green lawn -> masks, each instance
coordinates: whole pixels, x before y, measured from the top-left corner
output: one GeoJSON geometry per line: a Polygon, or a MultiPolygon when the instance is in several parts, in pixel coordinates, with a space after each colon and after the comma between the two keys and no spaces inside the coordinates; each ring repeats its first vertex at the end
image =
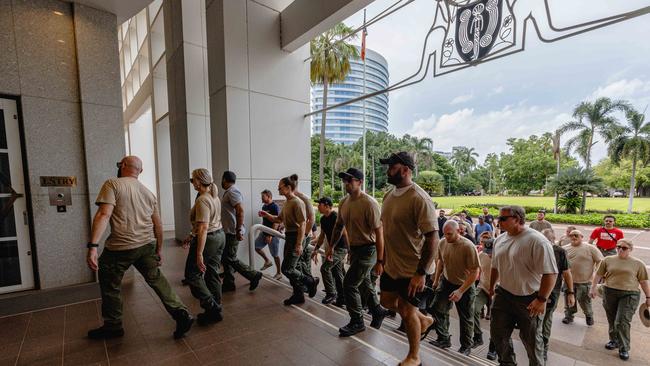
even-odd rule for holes
{"type": "MultiPolygon", "coordinates": [[[[481,204],[485,203],[490,204],[509,204],[525,206],[542,206],[552,210],[554,203],[554,197],[524,196],[522,197],[514,196],[452,196],[450,197],[433,197],[433,200],[438,203],[438,207],[443,208],[452,209],[471,204],[481,204]]],[[[587,210],[593,210],[604,211],[610,209],[623,211],[627,210],[628,198],[617,198],[587,197],[587,210]]],[[[635,198],[633,210],[639,212],[650,212],[650,198],[635,198]]]]}

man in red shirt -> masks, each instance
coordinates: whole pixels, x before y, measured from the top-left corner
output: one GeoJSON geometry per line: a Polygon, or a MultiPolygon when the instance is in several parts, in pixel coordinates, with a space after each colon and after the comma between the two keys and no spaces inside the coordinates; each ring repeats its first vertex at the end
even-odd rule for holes
{"type": "Polygon", "coordinates": [[[595,240],[597,247],[605,257],[608,256],[616,255],[616,242],[624,237],[624,235],[622,231],[614,227],[615,223],[615,217],[607,214],[603,219],[604,223],[602,227],[594,229],[590,236],[589,243],[593,244],[595,240]]]}

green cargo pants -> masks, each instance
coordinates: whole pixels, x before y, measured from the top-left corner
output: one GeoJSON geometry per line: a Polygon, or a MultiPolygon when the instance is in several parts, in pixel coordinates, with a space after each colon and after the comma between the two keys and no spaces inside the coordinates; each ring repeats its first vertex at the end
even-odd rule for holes
{"type": "Polygon", "coordinates": [[[371,281],[371,272],[376,262],[377,257],[376,248],[374,244],[359,246],[350,246],[350,257],[351,261],[350,266],[345,275],[343,283],[346,303],[346,307],[352,321],[360,322],[363,321],[363,315],[362,296],[368,298],[368,307],[373,310],[380,304],[375,289],[375,283],[371,281]]]}
{"type": "Polygon", "coordinates": [[[482,338],[482,330],[480,324],[480,317],[481,311],[484,306],[488,305],[490,301],[489,294],[484,291],[484,290],[480,288],[476,288],[476,294],[473,307],[474,311],[474,328],[473,330],[474,338],[482,338]]]}
{"type": "Polygon", "coordinates": [[[221,259],[225,245],[225,235],[222,229],[209,233],[206,237],[205,246],[203,252],[204,263],[207,269],[203,274],[199,269],[196,262],[197,252],[197,237],[192,239],[189,250],[185,268],[185,278],[190,288],[192,295],[200,301],[201,307],[207,310],[215,307],[221,310],[221,301],[222,291],[221,280],[218,272],[221,264],[221,259]]]}
{"type": "Polygon", "coordinates": [[[554,290],[550,294],[543,320],[542,330],[542,334],[543,348],[544,355],[547,355],[551,333],[553,317],[553,314],[557,306],[560,299],[560,290],[554,290]]]}
{"type": "Polygon", "coordinates": [[[627,291],[604,287],[603,306],[605,310],[608,322],[609,330],[609,339],[619,343],[619,351],[630,351],[630,324],[639,304],[640,298],[640,291],[627,291]]]}
{"type": "Polygon", "coordinates": [[[573,319],[578,310],[577,309],[578,303],[586,317],[593,317],[592,303],[592,299],[589,295],[591,284],[589,283],[574,283],[574,288],[576,303],[571,307],[565,306],[565,318],[573,319]]]}
{"type": "MultiPolygon", "coordinates": [[[[450,282],[443,277],[435,291],[433,303],[431,309],[436,321],[435,329],[439,340],[450,338],[449,331],[449,312],[454,304],[449,298],[452,292],[459,288],[461,285],[456,285],[450,282]]],[[[471,348],[473,344],[474,326],[474,310],[475,286],[473,283],[465,292],[459,301],[455,303],[460,322],[460,342],[463,347],[471,348]]]]}
{"type": "Polygon", "coordinates": [[[312,248],[311,245],[311,237],[305,237],[303,241],[303,250],[298,262],[297,267],[301,272],[304,276],[312,278],[311,261],[312,248]]]}
{"type": "Polygon", "coordinates": [[[304,277],[302,273],[298,268],[299,257],[295,252],[295,245],[297,238],[297,232],[285,232],[285,241],[283,255],[283,260],[281,266],[282,273],[288,278],[293,289],[294,296],[303,296],[304,287],[304,277]]]}
{"type": "Polygon", "coordinates": [[[222,259],[221,262],[224,269],[224,274],[223,287],[235,287],[235,282],[234,273],[237,272],[250,281],[254,279],[258,272],[238,259],[237,255],[239,242],[234,234],[226,234],[226,241],[222,259]]]}
{"type": "Polygon", "coordinates": [[[321,275],[326,294],[336,296],[342,296],[344,293],[343,287],[344,271],[344,261],[348,251],[344,248],[336,248],[333,252],[332,261],[329,261],[322,255],[322,263],[320,270],[321,275]]]}
{"type": "Polygon", "coordinates": [[[98,261],[98,275],[102,299],[102,316],[104,320],[104,325],[110,328],[117,329],[122,328],[122,302],[120,294],[122,278],[127,269],[132,265],[137,269],[144,278],[146,282],[156,293],[161,300],[165,308],[172,317],[180,310],[187,311],[187,307],[180,300],[161,271],[159,265],[159,259],[155,250],[155,242],[133,249],[121,251],[113,251],[104,249],[98,261]]]}

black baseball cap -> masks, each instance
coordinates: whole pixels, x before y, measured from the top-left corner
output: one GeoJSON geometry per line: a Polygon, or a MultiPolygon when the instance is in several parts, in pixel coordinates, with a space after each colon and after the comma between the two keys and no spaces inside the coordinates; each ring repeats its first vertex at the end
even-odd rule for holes
{"type": "Polygon", "coordinates": [[[222,179],[229,183],[235,183],[236,181],[236,175],[234,172],[230,171],[224,171],[223,176],[222,174],[222,179]]]}
{"type": "Polygon", "coordinates": [[[352,178],[360,180],[364,179],[363,171],[362,173],[359,169],[354,168],[350,168],[343,172],[338,173],[338,177],[343,179],[346,178],[352,178]]]}
{"type": "Polygon", "coordinates": [[[388,158],[380,159],[380,163],[386,165],[390,166],[398,163],[406,166],[413,170],[415,169],[415,165],[413,157],[408,153],[403,151],[391,154],[388,158]]]}
{"type": "Polygon", "coordinates": [[[319,205],[320,204],[323,204],[327,206],[331,207],[333,206],[333,202],[331,198],[329,197],[323,197],[318,200],[319,205]]]}

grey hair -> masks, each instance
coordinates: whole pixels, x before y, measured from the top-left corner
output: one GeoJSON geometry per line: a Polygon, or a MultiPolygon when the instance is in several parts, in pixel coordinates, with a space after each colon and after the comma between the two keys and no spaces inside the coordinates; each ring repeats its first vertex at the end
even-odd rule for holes
{"type": "Polygon", "coordinates": [[[453,228],[454,230],[458,230],[459,228],[459,224],[457,221],[453,220],[447,220],[443,226],[443,232],[445,228],[449,226],[453,228]]]}
{"type": "Polygon", "coordinates": [[[512,216],[516,217],[519,221],[520,224],[525,224],[525,211],[523,207],[515,205],[512,205],[508,206],[504,206],[499,209],[503,211],[508,211],[510,212],[512,216]]]}
{"type": "Polygon", "coordinates": [[[541,234],[542,233],[552,244],[555,244],[555,240],[556,238],[553,229],[550,229],[549,228],[542,230],[541,234]]]}

